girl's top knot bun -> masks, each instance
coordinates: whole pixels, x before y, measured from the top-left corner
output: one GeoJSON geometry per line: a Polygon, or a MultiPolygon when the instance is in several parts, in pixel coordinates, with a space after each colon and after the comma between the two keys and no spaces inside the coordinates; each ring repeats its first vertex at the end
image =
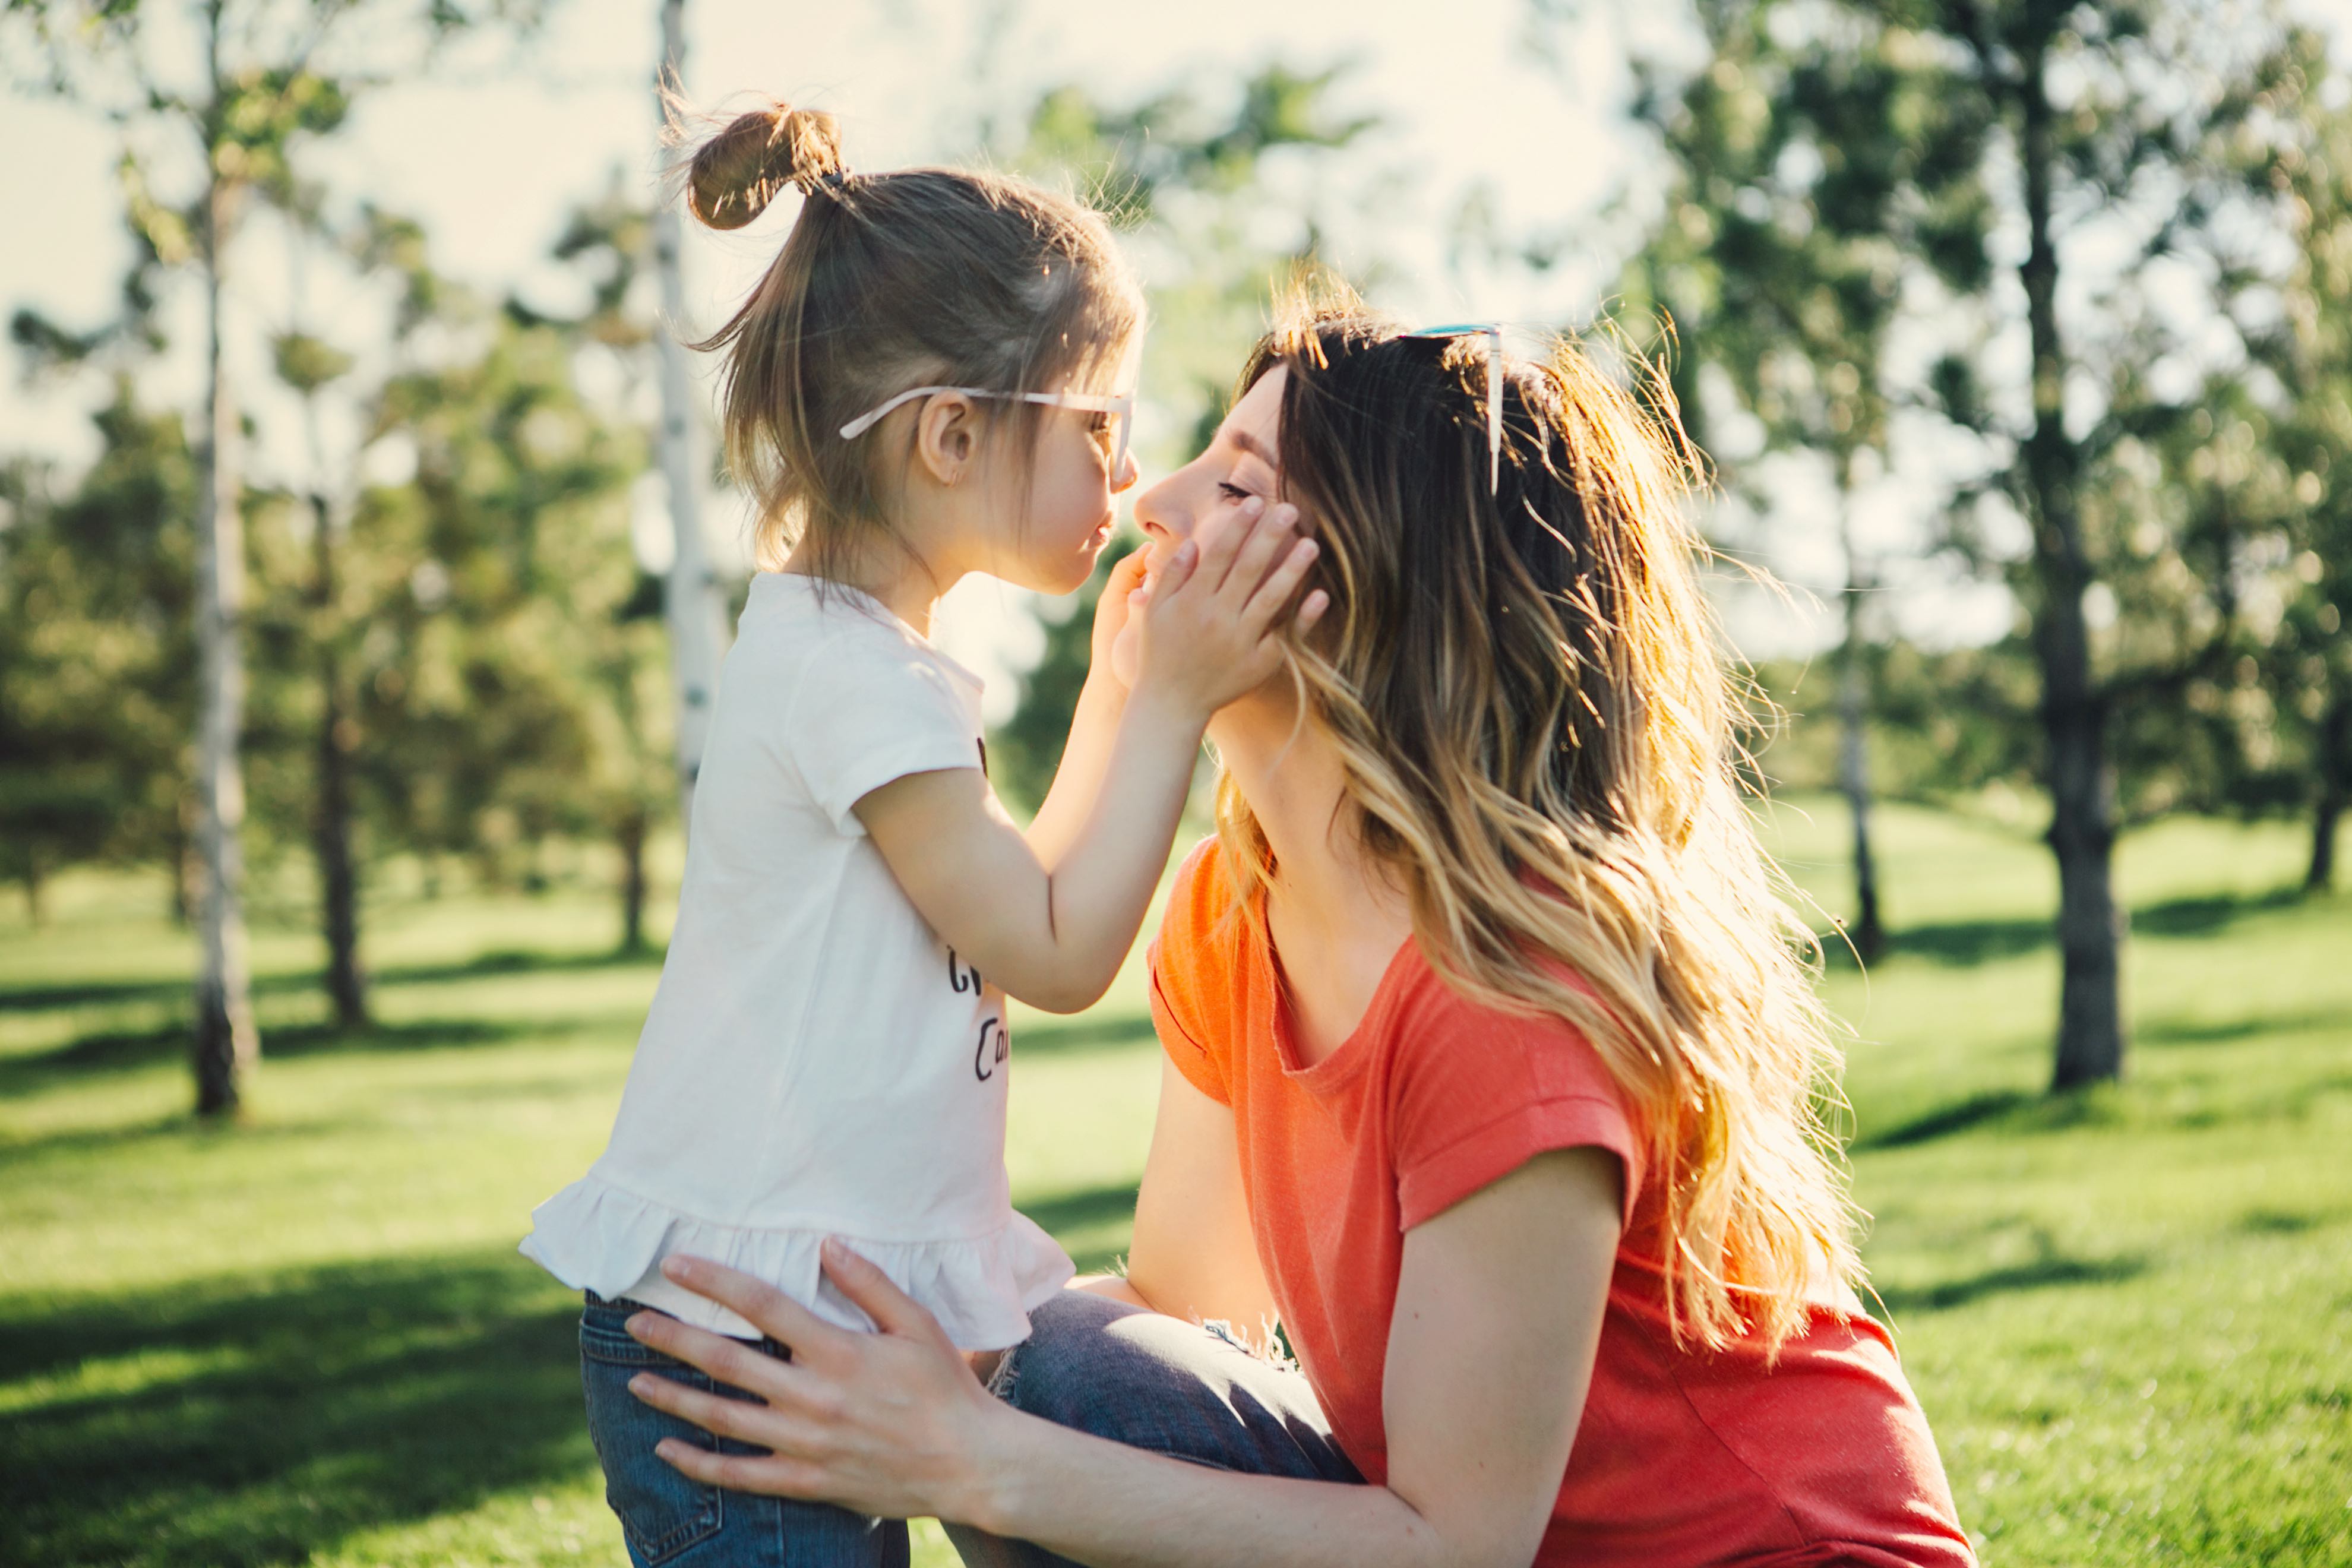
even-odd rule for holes
{"type": "Polygon", "coordinates": [[[778,100],[766,108],[740,115],[697,150],[688,172],[688,204],[695,216],[707,226],[723,230],[738,229],[753,221],[788,183],[810,195],[821,189],[836,195],[848,175],[841,156],[838,122],[832,114],[792,108],[778,100]]]}

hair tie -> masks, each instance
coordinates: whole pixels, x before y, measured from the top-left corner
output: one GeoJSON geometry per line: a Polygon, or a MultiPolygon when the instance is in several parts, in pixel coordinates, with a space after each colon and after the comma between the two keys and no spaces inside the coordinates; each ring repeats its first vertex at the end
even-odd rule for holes
{"type": "Polygon", "coordinates": [[[813,184],[813,188],[820,187],[836,195],[845,190],[850,178],[848,172],[836,168],[818,175],[813,184]]]}

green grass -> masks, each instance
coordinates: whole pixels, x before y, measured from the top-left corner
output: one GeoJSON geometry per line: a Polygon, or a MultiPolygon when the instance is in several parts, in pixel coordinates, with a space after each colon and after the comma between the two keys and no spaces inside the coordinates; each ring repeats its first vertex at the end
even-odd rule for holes
{"type": "MultiPolygon", "coordinates": [[[[181,1054],[188,942],[161,920],[158,884],[85,876],[58,888],[47,928],[0,912],[0,1562],[58,1563],[623,1563],[579,1415],[569,1295],[511,1251],[532,1204],[577,1173],[600,1148],[656,967],[613,954],[606,901],[574,885],[535,898],[387,896],[370,914],[379,1028],[351,1036],[324,1026],[314,941],[278,914],[255,934],[258,1005],[268,1053],[240,1128],[193,1126],[181,1054]]],[[[2015,825],[1895,809],[1883,821],[1895,952],[1867,975],[1833,964],[1827,992],[1856,1030],[1849,1077],[1858,1197],[1875,1215],[1867,1257],[1988,1563],[2352,1563],[2352,900],[2288,900],[2303,845],[2291,828],[2169,823],[2126,842],[2120,872],[2136,923],[2128,966],[2136,1048],[2126,1084],[2054,1101],[2042,1095],[2056,984],[2047,856],[2015,825]]],[[[1122,1247],[1157,1077],[1134,967],[1087,1017],[1017,1022],[1012,1157],[1016,1197],[1091,1266],[1122,1247]]],[[[1843,815],[1823,805],[1775,813],[1774,845],[1826,908],[1841,908],[1843,815]]],[[[929,1531],[918,1561],[950,1561],[929,1531]]]]}

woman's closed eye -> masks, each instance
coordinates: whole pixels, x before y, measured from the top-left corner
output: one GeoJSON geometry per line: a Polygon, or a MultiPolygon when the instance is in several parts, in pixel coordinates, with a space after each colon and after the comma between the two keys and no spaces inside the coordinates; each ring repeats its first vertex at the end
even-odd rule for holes
{"type": "Polygon", "coordinates": [[[1216,486],[1221,497],[1228,502],[1238,505],[1255,497],[1256,492],[1229,481],[1220,481],[1216,486]]]}

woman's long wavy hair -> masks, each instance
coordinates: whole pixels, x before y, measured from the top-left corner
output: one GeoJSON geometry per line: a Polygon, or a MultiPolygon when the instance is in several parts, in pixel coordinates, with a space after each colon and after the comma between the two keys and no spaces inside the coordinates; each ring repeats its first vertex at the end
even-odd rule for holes
{"type": "MultiPolygon", "coordinates": [[[[1715,1347],[1752,1333],[1775,1351],[1824,1292],[1858,1280],[1853,1209],[1815,1097],[1832,1092],[1839,1058],[1807,968],[1819,948],[1785,899],[1741,799],[1732,722],[1735,704],[1696,569],[1702,548],[1685,510],[1702,470],[1661,387],[1645,404],[1565,342],[1539,360],[1506,358],[1501,481],[1490,493],[1484,337],[1412,338],[1349,300],[1297,305],[1251,357],[1242,388],[1282,367],[1281,489],[1311,520],[1332,609],[1296,651],[1305,710],[1337,739],[1360,843],[1408,894],[1418,946],[1449,984],[1481,1001],[1564,1018],[1591,1040],[1644,1128],[1668,1321],[1676,1338],[1715,1347]]],[[[1219,832],[1233,886],[1247,894],[1273,873],[1269,843],[1229,776],[1218,787],[1219,832]]]]}

